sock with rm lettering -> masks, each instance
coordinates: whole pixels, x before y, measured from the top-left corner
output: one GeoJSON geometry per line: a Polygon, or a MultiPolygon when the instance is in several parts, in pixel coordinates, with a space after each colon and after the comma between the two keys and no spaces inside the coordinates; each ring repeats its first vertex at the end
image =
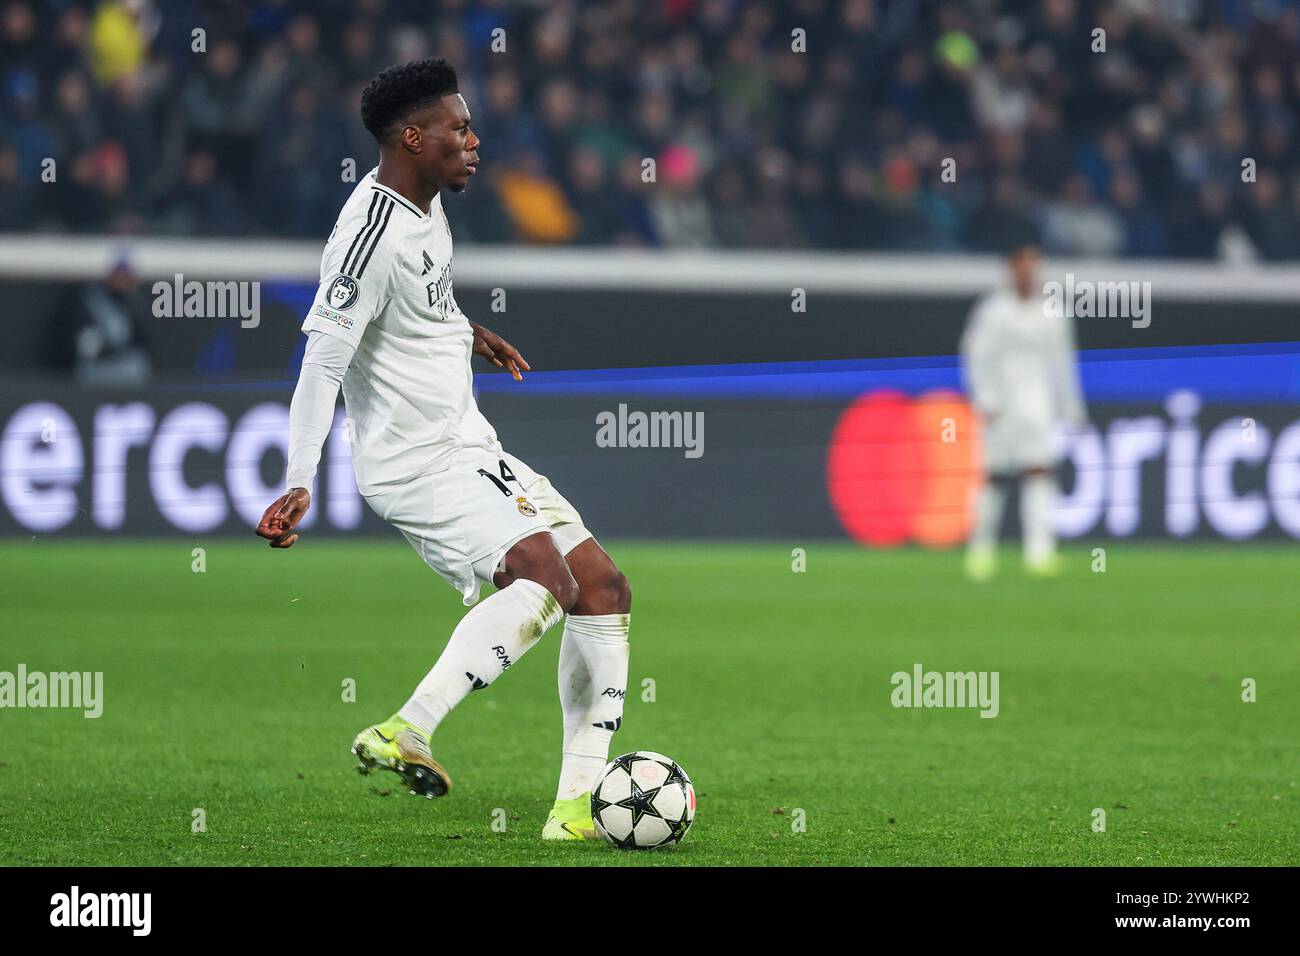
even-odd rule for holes
{"type": "Polygon", "coordinates": [[[558,673],[558,687],[563,716],[562,763],[556,800],[572,799],[590,790],[607,761],[611,738],[621,724],[628,675],[630,613],[599,615],[568,615],[561,643],[558,673]]]}
{"type": "Polygon", "coordinates": [[[398,714],[426,734],[432,734],[448,713],[473,690],[484,688],[523,656],[563,614],[559,604],[546,588],[530,580],[519,579],[481,601],[465,615],[455,629],[441,655],[398,714]]]}

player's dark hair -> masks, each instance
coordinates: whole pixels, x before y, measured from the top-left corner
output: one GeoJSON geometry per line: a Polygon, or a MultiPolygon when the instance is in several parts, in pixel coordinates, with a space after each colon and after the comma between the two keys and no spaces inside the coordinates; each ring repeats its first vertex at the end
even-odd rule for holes
{"type": "Polygon", "coordinates": [[[361,118],[367,130],[381,143],[390,133],[394,126],[414,112],[431,105],[444,96],[459,92],[458,80],[455,70],[444,58],[430,58],[393,66],[382,71],[366,86],[361,95],[361,118]]]}

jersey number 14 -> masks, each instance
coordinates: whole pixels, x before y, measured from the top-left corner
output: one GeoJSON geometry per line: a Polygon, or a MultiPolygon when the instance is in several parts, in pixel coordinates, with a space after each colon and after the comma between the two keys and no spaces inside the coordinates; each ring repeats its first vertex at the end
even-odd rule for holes
{"type": "Polygon", "coordinates": [[[522,488],[521,483],[503,460],[499,460],[500,478],[484,469],[478,469],[477,473],[487,478],[495,484],[502,494],[508,497],[513,494],[506,483],[513,481],[522,488]]]}

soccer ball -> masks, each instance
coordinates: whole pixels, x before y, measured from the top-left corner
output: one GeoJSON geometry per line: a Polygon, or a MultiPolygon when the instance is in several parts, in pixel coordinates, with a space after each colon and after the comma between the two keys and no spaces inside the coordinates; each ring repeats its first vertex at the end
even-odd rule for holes
{"type": "Polygon", "coordinates": [[[675,846],[684,837],[694,818],[696,806],[695,790],[685,771],[669,757],[651,751],[638,751],[618,756],[605,767],[592,789],[591,803],[592,815],[596,828],[607,841],[620,849],[650,849],[675,846]]]}

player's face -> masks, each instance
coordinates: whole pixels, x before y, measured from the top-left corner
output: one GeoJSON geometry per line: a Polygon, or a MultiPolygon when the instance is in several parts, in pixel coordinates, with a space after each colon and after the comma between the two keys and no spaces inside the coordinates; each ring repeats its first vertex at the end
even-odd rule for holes
{"type": "Polygon", "coordinates": [[[1011,258],[1010,265],[1015,285],[1020,294],[1027,297],[1034,290],[1039,264],[1039,254],[1036,249],[1027,247],[1016,251],[1011,258]]]}
{"type": "Polygon", "coordinates": [[[428,126],[423,130],[428,146],[425,153],[429,177],[440,188],[447,188],[454,192],[463,191],[475,174],[479,158],[477,152],[479,140],[470,127],[470,113],[463,97],[458,93],[442,98],[431,113],[428,126]]]}

